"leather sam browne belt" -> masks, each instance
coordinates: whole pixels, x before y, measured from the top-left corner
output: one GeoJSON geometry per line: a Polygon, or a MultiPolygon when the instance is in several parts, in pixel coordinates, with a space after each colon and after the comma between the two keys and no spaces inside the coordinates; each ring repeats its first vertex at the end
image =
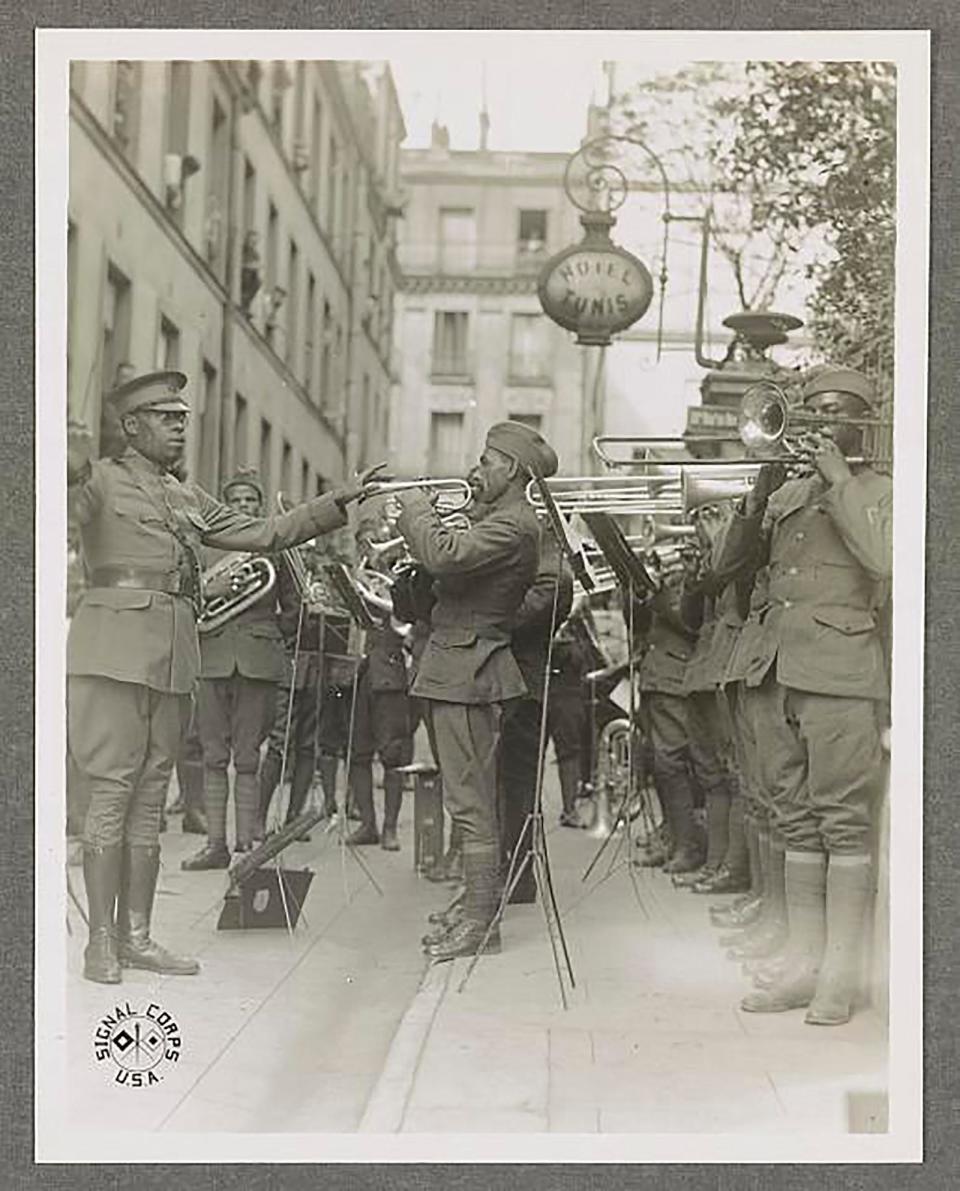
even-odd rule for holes
{"type": "Polygon", "coordinates": [[[90,579],[90,587],[124,588],[155,591],[192,598],[193,594],[193,586],[189,576],[184,576],[177,572],[155,571],[121,567],[100,567],[93,572],[90,579]]]}

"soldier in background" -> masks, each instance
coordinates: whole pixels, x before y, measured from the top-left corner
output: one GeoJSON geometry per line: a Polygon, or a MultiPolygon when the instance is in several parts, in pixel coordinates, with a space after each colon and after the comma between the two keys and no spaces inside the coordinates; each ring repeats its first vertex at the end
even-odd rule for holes
{"type": "MultiPolygon", "coordinates": [[[[186,871],[228,868],[231,853],[227,844],[226,815],[229,793],[228,766],[234,764],[235,851],[247,851],[258,836],[260,750],[274,718],[277,685],[283,677],[286,662],[277,615],[277,591],[273,588],[249,607],[235,614],[221,626],[200,634],[201,674],[198,695],[198,726],[204,762],[204,801],[208,831],[207,844],[199,853],[182,861],[181,866],[186,871]]],[[[263,487],[255,471],[243,467],[222,486],[224,504],[249,517],[262,517],[264,498],[263,487]]],[[[206,598],[231,594],[225,578],[218,589],[212,583],[204,593],[206,598]]],[[[208,561],[217,562],[215,554],[208,561]]]]}

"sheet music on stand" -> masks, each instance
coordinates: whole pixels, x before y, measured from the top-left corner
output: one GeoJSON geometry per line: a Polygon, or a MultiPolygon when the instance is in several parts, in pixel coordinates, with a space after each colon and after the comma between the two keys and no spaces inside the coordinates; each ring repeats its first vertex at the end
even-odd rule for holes
{"type": "Polygon", "coordinates": [[[545,514],[562,552],[572,568],[574,575],[585,592],[589,593],[595,591],[598,585],[594,571],[586,557],[582,543],[570,524],[560,511],[543,477],[531,469],[530,474],[541,498],[545,514]]]}
{"type": "Polygon", "coordinates": [[[581,515],[593,535],[597,546],[611,567],[618,582],[624,591],[655,593],[660,589],[660,579],[632,549],[621,529],[608,513],[588,512],[581,515]]]}

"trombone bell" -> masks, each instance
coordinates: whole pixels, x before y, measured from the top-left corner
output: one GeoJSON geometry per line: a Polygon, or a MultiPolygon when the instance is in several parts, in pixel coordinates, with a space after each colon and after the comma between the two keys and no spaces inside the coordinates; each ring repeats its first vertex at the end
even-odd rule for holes
{"type": "Polygon", "coordinates": [[[695,469],[685,469],[681,479],[684,510],[688,515],[706,505],[717,504],[741,498],[752,489],[759,471],[759,465],[732,464],[722,472],[716,467],[700,472],[695,469]]]}

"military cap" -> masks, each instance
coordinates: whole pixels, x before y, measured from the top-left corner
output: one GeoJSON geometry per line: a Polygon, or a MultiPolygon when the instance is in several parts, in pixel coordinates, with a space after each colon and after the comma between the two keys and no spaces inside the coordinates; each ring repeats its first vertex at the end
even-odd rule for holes
{"type": "Polygon", "coordinates": [[[177,412],[189,412],[189,405],[181,393],[187,382],[187,378],[181,371],[165,370],[145,374],[134,378],[112,390],[107,398],[120,418],[142,409],[177,412]]]}
{"type": "Polygon", "coordinates": [[[263,485],[256,469],[252,467],[239,467],[236,472],[223,483],[221,490],[224,500],[232,488],[239,486],[247,486],[253,488],[258,494],[262,503],[265,496],[263,485]]]}
{"type": "Polygon", "coordinates": [[[522,423],[511,421],[504,421],[493,425],[488,431],[486,445],[500,451],[514,459],[523,467],[535,472],[545,478],[554,475],[558,468],[558,459],[556,454],[547,442],[537,431],[522,423]]]}
{"type": "Polygon", "coordinates": [[[825,366],[808,375],[803,386],[803,398],[804,402],[820,394],[828,392],[837,392],[851,394],[861,399],[867,406],[873,408],[875,401],[875,391],[873,383],[866,375],[853,369],[829,366],[825,366]]]}

